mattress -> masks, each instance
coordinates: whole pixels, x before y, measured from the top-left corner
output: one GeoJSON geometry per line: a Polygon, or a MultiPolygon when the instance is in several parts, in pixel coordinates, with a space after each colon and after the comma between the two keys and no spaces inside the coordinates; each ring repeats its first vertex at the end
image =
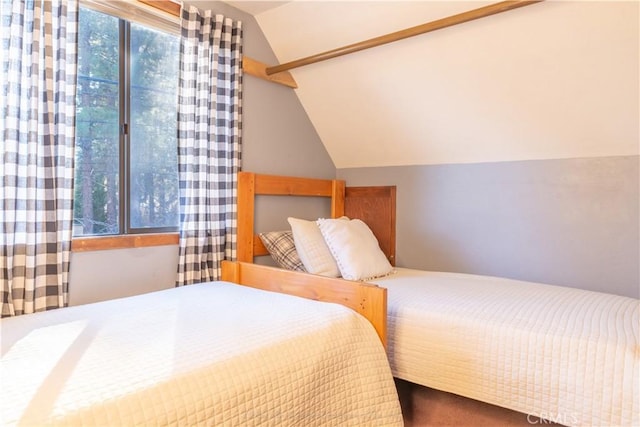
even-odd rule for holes
{"type": "Polygon", "coordinates": [[[396,274],[373,281],[388,289],[388,351],[394,376],[422,385],[497,405],[567,425],[580,426],[640,426],[640,382],[639,301],[635,299],[589,291],[476,275],[430,272],[398,268],[396,274]]]}
{"type": "Polygon", "coordinates": [[[128,298],[4,319],[0,323],[2,338],[0,421],[1,425],[194,425],[239,426],[403,425],[399,403],[385,352],[373,328],[363,317],[340,305],[322,303],[222,282],[213,282],[162,291],[128,298]]]}

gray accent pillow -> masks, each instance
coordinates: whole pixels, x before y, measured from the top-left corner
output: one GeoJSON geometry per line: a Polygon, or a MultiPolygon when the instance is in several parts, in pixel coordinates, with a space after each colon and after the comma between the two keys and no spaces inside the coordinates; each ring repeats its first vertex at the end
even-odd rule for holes
{"type": "Polygon", "coordinates": [[[276,263],[281,267],[285,269],[306,272],[306,271],[296,249],[292,232],[290,231],[271,231],[273,232],[260,233],[259,236],[268,251],[276,263]]]}

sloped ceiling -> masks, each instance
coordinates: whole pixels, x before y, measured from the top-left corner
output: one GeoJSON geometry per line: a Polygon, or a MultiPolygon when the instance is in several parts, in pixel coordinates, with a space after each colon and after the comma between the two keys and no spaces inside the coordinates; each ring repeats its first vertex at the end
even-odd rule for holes
{"type": "MultiPolygon", "coordinates": [[[[541,3],[296,69],[290,71],[300,86],[295,91],[337,168],[590,157],[638,154],[639,127],[638,38],[639,2],[596,2],[546,1],[541,3]]],[[[278,59],[282,63],[480,7],[490,2],[434,1],[291,1],[257,13],[256,18],[278,59]]]]}
{"type": "Polygon", "coordinates": [[[255,16],[268,10],[276,8],[288,3],[288,1],[268,1],[262,0],[258,1],[246,0],[236,0],[234,1],[223,1],[226,3],[236,8],[255,16]]]}

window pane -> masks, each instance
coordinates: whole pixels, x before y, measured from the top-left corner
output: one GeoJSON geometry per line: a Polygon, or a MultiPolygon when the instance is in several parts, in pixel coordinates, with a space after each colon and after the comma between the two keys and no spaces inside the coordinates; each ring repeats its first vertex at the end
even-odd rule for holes
{"type": "Polygon", "coordinates": [[[119,19],[101,13],[81,8],[79,23],[77,111],[75,191],[74,212],[74,235],[95,235],[119,233],[119,131],[119,19]]]}
{"type": "Polygon", "coordinates": [[[130,42],[131,59],[130,110],[131,120],[130,133],[130,227],[138,228],[178,227],[178,199],[177,144],[176,136],[177,128],[177,98],[179,41],[178,37],[149,29],[132,23],[130,42]]]}

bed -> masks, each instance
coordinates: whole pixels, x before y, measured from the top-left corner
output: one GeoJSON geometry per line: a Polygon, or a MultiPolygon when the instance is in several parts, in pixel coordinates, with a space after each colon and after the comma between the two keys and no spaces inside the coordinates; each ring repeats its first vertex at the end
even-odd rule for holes
{"type": "MultiPolygon", "coordinates": [[[[640,388],[639,301],[631,298],[556,286],[485,276],[424,271],[395,267],[392,274],[370,280],[388,289],[388,355],[393,375],[407,381],[496,405],[569,426],[640,426],[640,388]]],[[[315,195],[330,198],[332,218],[361,219],[370,227],[390,265],[395,262],[395,187],[346,187],[343,181],[266,176],[243,171],[239,188],[239,233],[243,238],[238,249],[243,261],[252,262],[254,257],[270,253],[254,229],[253,199],[258,195],[315,195]]],[[[316,222],[321,229],[325,220],[321,219],[316,222]]]]}
{"type": "Polygon", "coordinates": [[[280,425],[289,426],[312,425],[403,425],[399,402],[381,340],[373,325],[385,316],[385,290],[376,286],[314,277],[251,264],[224,262],[222,280],[81,306],[72,307],[0,320],[2,347],[0,409],[0,425],[280,425]],[[302,292],[307,298],[293,296],[302,292]]]}

